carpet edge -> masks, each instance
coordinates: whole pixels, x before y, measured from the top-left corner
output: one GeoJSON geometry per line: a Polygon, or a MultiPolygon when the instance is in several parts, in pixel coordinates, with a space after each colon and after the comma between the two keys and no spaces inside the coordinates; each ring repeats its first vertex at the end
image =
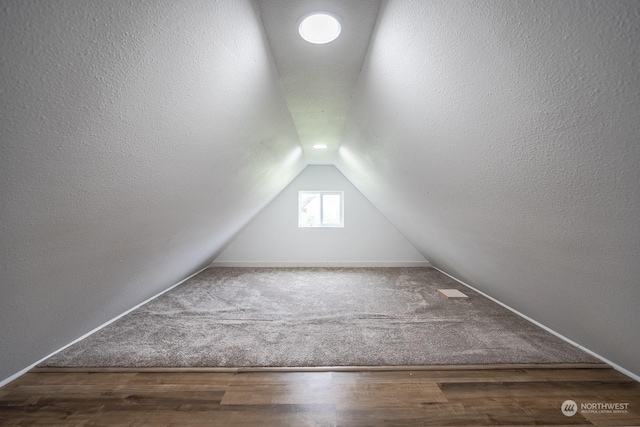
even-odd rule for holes
{"type": "Polygon", "coordinates": [[[132,367],[63,367],[59,368],[53,367],[34,368],[28,372],[35,373],[96,372],[222,372],[238,373],[243,372],[346,372],[373,371],[415,371],[448,370],[499,370],[522,369],[608,369],[612,367],[605,363],[551,363],[549,364],[487,364],[465,365],[423,365],[401,366],[329,366],[307,367],[142,367],[138,368],[132,367]]]}

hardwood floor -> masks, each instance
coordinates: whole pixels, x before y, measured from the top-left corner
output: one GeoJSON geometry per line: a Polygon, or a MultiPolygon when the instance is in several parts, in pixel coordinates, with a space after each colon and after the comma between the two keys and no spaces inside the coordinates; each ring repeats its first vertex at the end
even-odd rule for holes
{"type": "Polygon", "coordinates": [[[437,425],[460,426],[509,425],[640,425],[640,384],[612,369],[550,369],[526,368],[508,369],[472,369],[328,372],[39,372],[29,373],[0,389],[0,425],[23,425],[54,426],[58,425],[205,426],[426,426],[437,425]],[[582,403],[620,403],[627,408],[627,413],[590,413],[579,408],[582,403]],[[578,406],[578,412],[570,417],[563,415],[559,407],[566,400],[574,400],[578,406]]]}

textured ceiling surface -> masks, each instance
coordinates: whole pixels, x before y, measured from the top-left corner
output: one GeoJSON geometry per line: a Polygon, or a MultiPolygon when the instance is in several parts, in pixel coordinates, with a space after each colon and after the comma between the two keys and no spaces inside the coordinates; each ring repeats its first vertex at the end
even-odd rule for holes
{"type": "Polygon", "coordinates": [[[334,164],[341,140],[341,136],[348,108],[370,40],[380,2],[376,0],[345,1],[341,0],[302,0],[298,1],[284,0],[258,0],[262,20],[280,75],[280,82],[291,114],[296,125],[307,163],[334,164]],[[303,17],[314,12],[327,12],[337,17],[342,24],[342,33],[335,41],[322,45],[309,44],[298,35],[298,26],[303,17]],[[315,151],[311,146],[316,143],[327,143],[328,149],[315,151]]]}
{"type": "Polygon", "coordinates": [[[640,319],[640,155],[640,1],[507,1],[401,0],[384,2],[349,112],[337,166],[416,247],[430,262],[620,365],[640,374],[640,342],[637,332],[640,319]]]}
{"type": "Polygon", "coordinates": [[[3,0],[0,4],[0,169],[1,173],[0,234],[0,381],[208,263],[256,213],[278,194],[307,163],[333,163],[430,262],[639,375],[640,295],[640,3],[636,0],[475,0],[311,0],[210,0],[141,2],[136,0],[3,0]],[[318,10],[334,13],[343,22],[343,35],[328,45],[308,45],[296,33],[300,18],[318,10]],[[324,153],[310,149],[317,141],[331,145],[324,153]]]}
{"type": "Polygon", "coordinates": [[[87,1],[83,0],[47,1],[0,1],[0,195],[0,380],[19,370],[207,264],[230,238],[300,172],[304,165],[296,131],[280,88],[277,71],[254,4],[248,1],[87,1]]]}

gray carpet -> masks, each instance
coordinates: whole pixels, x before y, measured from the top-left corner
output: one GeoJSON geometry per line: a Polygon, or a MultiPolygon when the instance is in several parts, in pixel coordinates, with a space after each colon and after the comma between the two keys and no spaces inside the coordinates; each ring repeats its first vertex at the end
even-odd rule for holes
{"type": "Polygon", "coordinates": [[[211,268],[83,340],[46,360],[39,367],[182,367],[335,366],[548,363],[599,363],[601,362],[431,268],[211,268]],[[469,299],[446,299],[437,293],[437,288],[456,288],[469,295],[469,299]]]}

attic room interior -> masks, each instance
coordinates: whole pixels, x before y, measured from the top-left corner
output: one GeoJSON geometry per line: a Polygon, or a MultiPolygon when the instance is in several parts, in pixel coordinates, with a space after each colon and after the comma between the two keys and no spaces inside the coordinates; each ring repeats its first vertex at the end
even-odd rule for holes
{"type": "Polygon", "coordinates": [[[180,2],[165,0],[4,0],[0,2],[1,146],[0,425],[640,425],[640,3],[634,0],[206,0],[180,2]]]}

